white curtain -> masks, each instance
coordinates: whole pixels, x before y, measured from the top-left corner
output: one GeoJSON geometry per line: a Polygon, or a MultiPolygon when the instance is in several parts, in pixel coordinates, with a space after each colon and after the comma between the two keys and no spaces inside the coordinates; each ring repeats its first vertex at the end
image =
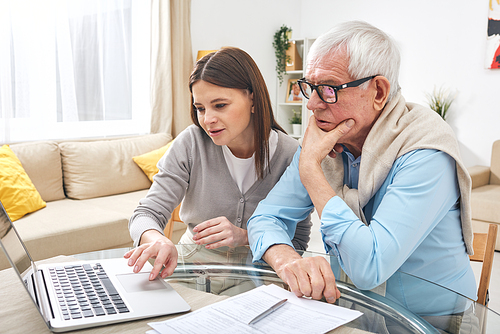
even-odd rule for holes
{"type": "Polygon", "coordinates": [[[189,76],[193,69],[194,64],[192,54],[190,27],[190,16],[191,0],[152,0],[152,8],[151,12],[152,20],[151,75],[151,102],[152,106],[151,125],[151,132],[155,133],[162,132],[170,133],[174,137],[192,123],[190,118],[191,98],[188,86],[189,76]]]}
{"type": "Polygon", "coordinates": [[[137,126],[149,122],[149,51],[150,3],[145,1],[119,0],[0,0],[0,142],[6,142],[67,137],[81,137],[149,132],[149,128],[138,130],[131,123],[136,119],[147,118],[147,122],[136,122],[137,126]],[[147,29],[137,31],[138,23],[147,29]],[[145,31],[141,37],[139,31],[145,31]],[[142,49],[142,56],[137,52],[142,49]]]}

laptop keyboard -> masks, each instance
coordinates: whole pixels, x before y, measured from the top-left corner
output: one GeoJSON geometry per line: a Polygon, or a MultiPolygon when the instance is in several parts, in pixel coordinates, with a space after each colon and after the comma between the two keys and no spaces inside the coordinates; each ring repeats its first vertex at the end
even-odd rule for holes
{"type": "Polygon", "coordinates": [[[116,289],[100,264],[94,264],[72,265],[50,268],[49,270],[52,281],[56,291],[58,302],[65,320],[87,318],[97,316],[103,316],[121,313],[125,313],[129,311],[116,289]]]}

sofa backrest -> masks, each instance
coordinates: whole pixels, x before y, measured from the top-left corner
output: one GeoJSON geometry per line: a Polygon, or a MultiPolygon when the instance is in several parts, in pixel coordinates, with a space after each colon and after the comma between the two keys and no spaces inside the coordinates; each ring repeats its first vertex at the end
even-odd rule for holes
{"type": "Polygon", "coordinates": [[[142,170],[135,163],[131,157],[146,153],[164,146],[172,139],[169,134],[161,133],[113,139],[93,139],[82,141],[39,141],[13,144],[9,145],[12,150],[21,162],[25,170],[44,201],[48,202],[66,198],[85,199],[129,192],[149,188],[151,183],[142,170]]]}
{"type": "Polygon", "coordinates": [[[132,137],[123,139],[76,142],[69,141],[58,143],[61,152],[64,186],[67,197],[75,199],[85,199],[123,193],[149,188],[151,183],[145,174],[133,161],[132,157],[146,153],[164,146],[171,140],[171,136],[164,133],[132,137]]]}
{"type": "Polygon", "coordinates": [[[500,185],[500,140],[498,140],[493,143],[492,150],[492,152],[490,168],[490,184],[495,184],[500,185]]]}
{"type": "Polygon", "coordinates": [[[65,198],[63,187],[62,166],[59,146],[56,142],[48,141],[42,141],[38,142],[31,142],[9,145],[22,164],[24,169],[28,175],[44,201],[52,201],[65,198]]]}

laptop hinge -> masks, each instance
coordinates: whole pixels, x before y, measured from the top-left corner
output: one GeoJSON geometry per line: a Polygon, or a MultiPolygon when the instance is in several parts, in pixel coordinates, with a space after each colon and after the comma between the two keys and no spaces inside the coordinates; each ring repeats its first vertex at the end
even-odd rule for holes
{"type": "Polygon", "coordinates": [[[49,298],[46,284],[44,276],[42,270],[37,270],[34,275],[35,279],[35,283],[38,288],[35,289],[36,297],[38,303],[42,312],[42,314],[47,322],[54,318],[54,314],[49,298]]]}

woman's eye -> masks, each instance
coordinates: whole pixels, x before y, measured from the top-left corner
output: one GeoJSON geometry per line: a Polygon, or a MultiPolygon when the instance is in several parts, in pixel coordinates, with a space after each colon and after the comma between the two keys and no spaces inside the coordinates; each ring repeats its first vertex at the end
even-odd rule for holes
{"type": "Polygon", "coordinates": [[[217,104],[215,105],[216,107],[217,108],[219,109],[224,107],[227,105],[225,104],[217,104]]]}
{"type": "Polygon", "coordinates": [[[199,113],[202,113],[206,110],[204,108],[200,107],[196,107],[196,111],[199,113]]]}

